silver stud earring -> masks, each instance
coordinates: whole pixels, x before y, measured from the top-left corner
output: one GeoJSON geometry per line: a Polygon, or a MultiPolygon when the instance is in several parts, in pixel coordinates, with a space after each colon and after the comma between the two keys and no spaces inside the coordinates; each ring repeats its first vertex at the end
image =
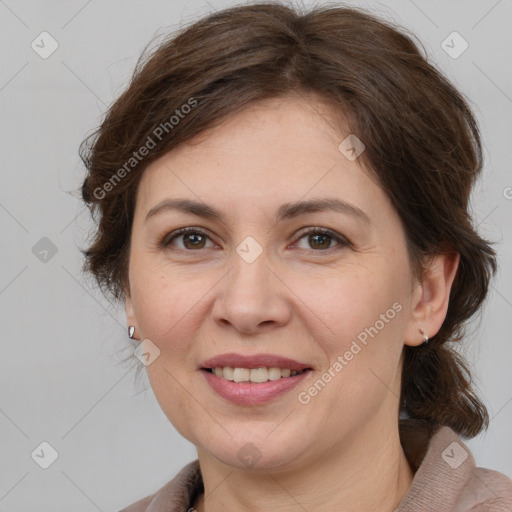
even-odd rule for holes
{"type": "Polygon", "coordinates": [[[134,334],[135,330],[135,327],[133,326],[129,326],[128,329],[128,334],[130,339],[133,339],[134,334]]]}
{"type": "Polygon", "coordinates": [[[429,340],[428,336],[426,335],[424,330],[420,328],[419,331],[422,336],[424,336],[424,339],[422,345],[427,345],[429,340]]]}

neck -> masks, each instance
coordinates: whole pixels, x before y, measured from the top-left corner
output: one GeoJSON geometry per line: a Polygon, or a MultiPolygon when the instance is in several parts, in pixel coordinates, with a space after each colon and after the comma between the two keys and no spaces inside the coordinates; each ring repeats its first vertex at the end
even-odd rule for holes
{"type": "Polygon", "coordinates": [[[302,508],[311,512],[327,510],[369,512],[392,512],[398,505],[410,486],[414,475],[401,446],[397,429],[379,437],[370,429],[356,433],[337,447],[330,447],[329,452],[316,457],[316,463],[309,463],[292,471],[244,471],[225,466],[206,452],[198,449],[199,462],[206,494],[200,496],[194,507],[197,512],[219,512],[225,510],[236,510],[243,512],[295,511],[302,508]]]}

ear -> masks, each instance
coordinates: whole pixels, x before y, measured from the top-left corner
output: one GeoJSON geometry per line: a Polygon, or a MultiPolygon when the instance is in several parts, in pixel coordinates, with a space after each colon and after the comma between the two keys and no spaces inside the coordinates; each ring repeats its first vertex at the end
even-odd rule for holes
{"type": "Polygon", "coordinates": [[[431,338],[439,331],[446,316],[448,307],[451,288],[460,262],[460,254],[456,252],[435,255],[428,264],[422,281],[417,283],[413,292],[412,315],[405,334],[404,344],[411,346],[417,346],[423,343],[425,335],[431,338]],[[420,330],[424,331],[423,335],[420,330]]]}
{"type": "MultiPolygon", "coordinates": [[[[136,320],[133,307],[132,299],[130,290],[128,285],[124,288],[125,296],[124,303],[125,311],[127,322],[127,326],[134,326],[136,334],[138,330],[136,320]]],[[[137,339],[135,335],[133,339],[137,339]]]]}

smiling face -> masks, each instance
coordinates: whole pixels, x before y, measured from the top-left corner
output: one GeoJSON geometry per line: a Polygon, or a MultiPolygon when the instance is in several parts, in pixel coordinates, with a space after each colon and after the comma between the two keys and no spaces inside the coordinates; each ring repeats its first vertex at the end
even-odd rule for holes
{"type": "Polygon", "coordinates": [[[138,188],[130,251],[128,296],[126,300],[128,323],[135,326],[138,340],[148,339],[161,350],[158,358],[147,367],[150,384],[161,407],[175,428],[198,448],[199,453],[211,455],[229,466],[245,468],[244,450],[256,450],[260,468],[287,469],[313,463],[332,453],[348,453],[356,439],[374,439],[397,427],[402,348],[411,330],[413,311],[419,296],[409,261],[402,224],[387,195],[356,161],[349,161],[337,148],[349,133],[340,133],[328,121],[328,106],[312,97],[309,103],[292,96],[251,106],[217,127],[154,161],[145,171],[138,188]],[[225,353],[278,355],[303,363],[311,368],[291,389],[259,404],[235,403],[216,392],[207,381],[217,377],[203,371],[204,361],[225,353]],[[292,208],[293,203],[325,200],[338,201],[336,209],[292,208]],[[170,205],[175,200],[197,202],[204,210],[188,205],[188,212],[170,205]],[[312,227],[329,233],[307,233],[312,227]],[[175,233],[181,228],[190,228],[190,233],[175,233]]]}

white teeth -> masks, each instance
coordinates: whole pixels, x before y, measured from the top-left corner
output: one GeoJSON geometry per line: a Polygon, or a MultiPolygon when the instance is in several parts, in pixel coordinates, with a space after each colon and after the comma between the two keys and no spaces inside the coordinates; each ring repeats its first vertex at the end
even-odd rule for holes
{"type": "Polygon", "coordinates": [[[234,379],[234,369],[231,367],[227,367],[225,368],[218,368],[219,371],[220,369],[220,377],[224,377],[225,379],[233,381],[234,379]]]}
{"type": "Polygon", "coordinates": [[[242,382],[249,381],[250,379],[250,371],[249,369],[241,368],[234,368],[233,376],[233,380],[236,382],[242,382]]]}
{"type": "Polygon", "coordinates": [[[274,381],[272,380],[277,380],[281,378],[281,370],[280,368],[272,367],[270,368],[269,368],[267,372],[268,374],[268,379],[274,381]]]}
{"type": "Polygon", "coordinates": [[[269,367],[271,368],[262,367],[254,369],[226,367],[215,367],[212,370],[215,375],[235,382],[247,382],[262,383],[270,380],[272,381],[296,375],[301,372],[295,370],[283,369],[276,367],[269,367]]]}
{"type": "Polygon", "coordinates": [[[267,369],[263,367],[263,368],[252,369],[250,370],[249,381],[257,383],[262,382],[266,382],[268,379],[268,371],[267,369]]]}

